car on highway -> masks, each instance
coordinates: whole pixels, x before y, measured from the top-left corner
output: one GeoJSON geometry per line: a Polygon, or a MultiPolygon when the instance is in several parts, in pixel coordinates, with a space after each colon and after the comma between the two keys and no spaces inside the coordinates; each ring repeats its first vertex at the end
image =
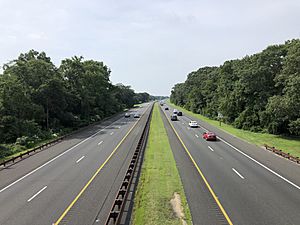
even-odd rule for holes
{"type": "Polygon", "coordinates": [[[178,115],[175,114],[171,115],[171,121],[177,121],[178,119],[177,120],[177,116],[178,115]]]}
{"type": "Polygon", "coordinates": [[[180,116],[182,116],[183,115],[181,111],[178,111],[177,115],[180,116]]]}
{"type": "Polygon", "coordinates": [[[129,113],[125,113],[125,118],[129,118],[130,116],[130,114],[129,113]]]}
{"type": "Polygon", "coordinates": [[[140,114],[138,113],[136,113],[136,115],[135,113],[133,117],[136,118],[140,118],[140,114]]]}
{"type": "Polygon", "coordinates": [[[195,121],[190,121],[189,124],[190,127],[193,128],[197,128],[198,127],[198,123],[195,121]]]}
{"type": "Polygon", "coordinates": [[[178,112],[177,108],[176,110],[175,108],[173,111],[173,114],[177,114],[178,112]]]}
{"type": "Polygon", "coordinates": [[[202,136],[205,140],[210,141],[211,140],[212,141],[216,141],[217,139],[217,137],[215,133],[213,132],[204,132],[202,136]]]}
{"type": "Polygon", "coordinates": [[[165,110],[169,110],[169,108],[167,107],[165,107],[165,110]]]}

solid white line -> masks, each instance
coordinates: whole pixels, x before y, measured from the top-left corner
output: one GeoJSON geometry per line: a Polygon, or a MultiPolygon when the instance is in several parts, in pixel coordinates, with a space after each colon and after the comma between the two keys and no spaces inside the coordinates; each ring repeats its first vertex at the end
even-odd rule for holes
{"type": "Polygon", "coordinates": [[[86,156],[82,156],[81,158],[76,161],[76,163],[78,163],[86,156]]]}
{"type": "Polygon", "coordinates": [[[212,151],[214,151],[214,149],[209,146],[207,147],[212,151]]]}
{"type": "Polygon", "coordinates": [[[219,137],[218,138],[226,144],[231,147],[238,152],[246,157],[259,165],[273,174],[278,177],[285,181],[299,190],[300,190],[300,187],[291,181],[274,171],[268,167],[264,165],[250,156],[240,150],[227,142],[223,139],[219,137]]]}
{"type": "Polygon", "coordinates": [[[200,137],[196,134],[194,135],[198,138],[200,137]]]}
{"type": "Polygon", "coordinates": [[[45,163],[39,167],[33,170],[22,177],[18,179],[12,183],[1,189],[0,192],[1,193],[12,186],[21,181],[27,177],[31,175],[42,168],[54,161],[64,155],[77,147],[83,143],[87,141],[95,136],[99,133],[101,132],[110,126],[118,121],[118,120],[113,123],[98,131],[92,135],[80,142],[64,152],[63,152],[57,156],[45,163]]]}
{"type": "Polygon", "coordinates": [[[47,188],[47,186],[44,187],[34,195],[29,199],[26,201],[28,202],[32,201],[34,198],[47,188]]]}
{"type": "Polygon", "coordinates": [[[100,145],[104,142],[102,141],[101,141],[97,144],[100,145]]]}
{"type": "Polygon", "coordinates": [[[111,132],[110,135],[113,135],[114,133],[115,132],[111,132]]]}
{"type": "Polygon", "coordinates": [[[238,171],[233,168],[232,169],[241,179],[245,179],[238,171]]]}

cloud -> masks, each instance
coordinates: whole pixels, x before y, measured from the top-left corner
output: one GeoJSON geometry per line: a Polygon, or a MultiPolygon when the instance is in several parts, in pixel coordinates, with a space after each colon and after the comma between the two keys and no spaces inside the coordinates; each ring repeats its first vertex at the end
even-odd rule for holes
{"type": "Polygon", "coordinates": [[[223,1],[219,0],[129,0],[91,0],[87,1],[71,0],[58,1],[36,0],[23,1],[18,0],[0,1],[1,12],[0,17],[0,63],[2,64],[17,57],[20,53],[33,49],[46,52],[57,65],[66,57],[81,55],[88,59],[103,60],[112,70],[111,80],[115,83],[120,82],[131,85],[138,91],[147,91],[153,94],[169,94],[172,86],[176,83],[184,80],[189,72],[205,65],[218,65],[229,59],[237,58],[257,52],[271,44],[282,43],[287,39],[299,38],[300,17],[299,12],[300,4],[298,0],[251,0],[246,1],[234,0],[223,1]]]}

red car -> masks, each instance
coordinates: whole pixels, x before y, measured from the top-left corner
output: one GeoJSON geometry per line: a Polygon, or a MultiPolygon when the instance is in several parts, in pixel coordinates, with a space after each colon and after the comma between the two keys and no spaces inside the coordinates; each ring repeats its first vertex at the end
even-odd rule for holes
{"type": "Polygon", "coordinates": [[[216,141],[217,139],[216,134],[212,132],[206,132],[204,133],[203,133],[202,137],[208,141],[209,140],[216,141]]]}

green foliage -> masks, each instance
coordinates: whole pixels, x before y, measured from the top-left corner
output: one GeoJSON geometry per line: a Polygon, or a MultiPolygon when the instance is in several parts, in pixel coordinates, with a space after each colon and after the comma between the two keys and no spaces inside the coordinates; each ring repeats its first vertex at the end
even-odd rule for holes
{"type": "Polygon", "coordinates": [[[260,53],[244,57],[243,59],[227,61],[219,67],[205,67],[190,73],[184,83],[176,84],[173,88],[171,94],[170,101],[175,104],[184,107],[193,112],[201,114],[213,119],[216,119],[218,112],[223,114],[225,122],[234,125],[235,127],[257,132],[260,131],[267,131],[273,134],[286,134],[299,135],[300,101],[300,39],[285,42],[285,44],[269,46],[260,53]]]}
{"type": "Polygon", "coordinates": [[[137,102],[142,102],[149,101],[150,97],[149,93],[140,93],[136,94],[129,86],[125,86],[121,84],[113,85],[109,79],[111,71],[104,63],[92,60],[84,60],[83,57],[73,57],[62,60],[61,64],[58,68],[52,63],[50,58],[43,52],[40,53],[31,49],[29,52],[22,54],[16,59],[3,66],[3,74],[0,74],[0,143],[13,144],[10,146],[0,148],[0,158],[8,155],[24,148],[29,148],[46,139],[51,139],[53,133],[60,133],[72,130],[100,120],[106,117],[131,107],[137,102]]]}

